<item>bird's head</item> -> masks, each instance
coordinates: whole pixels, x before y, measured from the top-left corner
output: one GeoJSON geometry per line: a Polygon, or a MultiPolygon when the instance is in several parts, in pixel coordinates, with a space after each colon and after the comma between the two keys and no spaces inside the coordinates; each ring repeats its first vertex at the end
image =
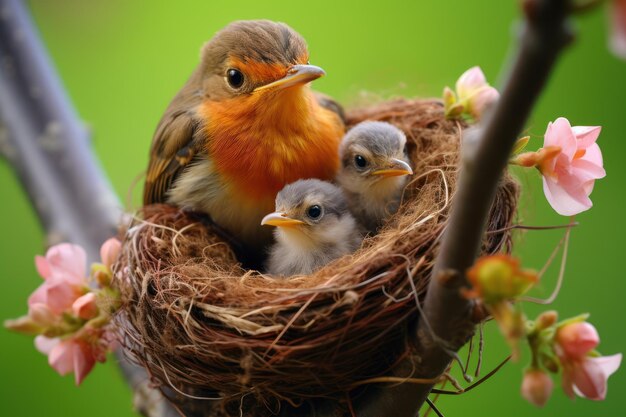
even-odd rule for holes
{"type": "Polygon", "coordinates": [[[278,239],[302,246],[310,245],[316,247],[332,244],[341,239],[346,239],[342,222],[350,227],[354,226],[354,221],[348,209],[346,198],[341,189],[330,183],[314,179],[299,180],[284,187],[278,194],[276,200],[276,211],[264,217],[261,224],[277,227],[276,235],[278,239]]]}
{"type": "Polygon", "coordinates": [[[321,68],[309,64],[309,55],[306,43],[302,37],[286,24],[263,20],[239,21],[230,24],[214,36],[202,49],[200,71],[202,82],[202,94],[208,99],[215,102],[242,97],[253,97],[257,100],[269,98],[295,91],[325,74],[321,68]]]}
{"type": "Polygon", "coordinates": [[[368,121],[358,124],[345,135],[340,145],[341,168],[337,178],[338,182],[347,190],[358,193],[365,193],[373,187],[394,189],[405,185],[407,176],[413,174],[405,149],[406,137],[403,132],[389,123],[368,121]]]}

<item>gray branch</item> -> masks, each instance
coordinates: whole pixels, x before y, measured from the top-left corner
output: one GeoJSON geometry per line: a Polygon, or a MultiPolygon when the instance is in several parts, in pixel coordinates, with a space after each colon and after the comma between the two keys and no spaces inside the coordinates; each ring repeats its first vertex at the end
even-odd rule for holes
{"type": "MultiPolygon", "coordinates": [[[[13,167],[39,218],[49,244],[65,241],[79,244],[84,247],[92,261],[99,260],[99,247],[108,238],[115,235],[122,213],[120,204],[90,148],[89,135],[72,106],[42,44],[26,9],[20,0],[0,0],[0,152],[13,167]]],[[[143,369],[130,363],[118,351],[117,356],[124,375],[136,392],[136,407],[151,417],[179,416],[158,392],[150,387],[147,374],[143,369]],[[150,399],[149,406],[142,398],[150,399]]]]}

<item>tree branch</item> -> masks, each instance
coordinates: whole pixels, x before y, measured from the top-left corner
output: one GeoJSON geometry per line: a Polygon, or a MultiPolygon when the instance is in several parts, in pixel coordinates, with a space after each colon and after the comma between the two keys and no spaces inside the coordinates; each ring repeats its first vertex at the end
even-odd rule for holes
{"type": "MultiPolygon", "coordinates": [[[[498,185],[513,147],[561,51],[573,38],[566,21],[571,7],[569,0],[524,0],[523,5],[525,20],[521,35],[521,44],[506,81],[499,101],[476,129],[467,132],[464,138],[459,184],[452,206],[450,219],[444,235],[423,308],[424,316],[418,324],[417,332],[420,363],[414,373],[422,378],[433,378],[442,374],[451,362],[451,354],[462,347],[473,332],[475,326],[471,318],[472,303],[460,295],[460,289],[469,286],[464,273],[474,262],[479,250],[488,214],[498,185]]],[[[394,416],[408,416],[417,414],[433,386],[404,384],[394,388],[380,389],[372,393],[359,404],[359,417],[394,416]]]]}
{"type": "MultiPolygon", "coordinates": [[[[122,213],[119,203],[90,149],[88,134],[70,103],[24,6],[20,0],[0,0],[0,61],[2,65],[0,72],[0,151],[14,169],[39,217],[50,244],[65,241],[76,243],[84,247],[92,261],[99,260],[99,247],[108,238],[115,235],[122,213]]],[[[149,384],[148,377],[144,369],[129,363],[119,351],[117,356],[124,375],[138,394],[135,400],[139,410],[151,417],[163,417],[180,415],[149,384]],[[142,398],[150,399],[150,405],[143,403],[142,398]]]]}
{"type": "MultiPolygon", "coordinates": [[[[0,55],[4,66],[0,72],[0,149],[14,168],[40,218],[50,242],[69,241],[84,245],[92,260],[96,260],[99,245],[114,233],[121,214],[119,204],[89,148],[88,135],[69,102],[39,40],[28,15],[19,0],[0,0],[0,55]]],[[[470,319],[471,303],[459,296],[459,289],[467,285],[463,272],[474,262],[481,240],[487,214],[512,147],[549,75],[558,54],[571,38],[566,23],[569,0],[527,0],[523,3],[526,19],[519,51],[496,108],[475,131],[465,137],[460,179],[450,218],[424,305],[425,319],[420,321],[417,330],[421,361],[415,374],[425,378],[439,376],[450,363],[450,351],[458,351],[475,326],[470,319]]],[[[433,386],[404,384],[394,388],[381,388],[360,399],[356,404],[359,417],[400,416],[415,415],[433,386]]],[[[146,384],[147,377],[142,369],[121,361],[122,368],[127,378],[139,392],[146,393],[142,412],[150,417],[177,416],[176,411],[160,397],[155,397],[146,384]]],[[[410,370],[398,368],[395,374],[404,375],[410,370]]]]}

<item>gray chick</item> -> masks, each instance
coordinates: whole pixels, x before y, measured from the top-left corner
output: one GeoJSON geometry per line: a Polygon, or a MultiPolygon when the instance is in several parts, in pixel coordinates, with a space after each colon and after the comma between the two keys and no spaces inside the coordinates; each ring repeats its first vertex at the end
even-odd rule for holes
{"type": "Polygon", "coordinates": [[[276,196],[276,211],[264,217],[261,224],[277,227],[274,233],[276,241],[271,248],[266,270],[271,274],[286,276],[301,274],[309,274],[337,258],[355,251],[360,245],[363,239],[356,221],[349,211],[345,195],[340,188],[330,183],[314,179],[299,180],[284,187],[276,196]]]}
{"type": "Polygon", "coordinates": [[[351,212],[362,225],[370,232],[375,232],[389,216],[398,210],[400,200],[409,175],[413,174],[405,149],[406,137],[403,132],[389,123],[368,121],[357,125],[344,136],[340,145],[340,153],[341,167],[336,179],[347,195],[351,212]]]}

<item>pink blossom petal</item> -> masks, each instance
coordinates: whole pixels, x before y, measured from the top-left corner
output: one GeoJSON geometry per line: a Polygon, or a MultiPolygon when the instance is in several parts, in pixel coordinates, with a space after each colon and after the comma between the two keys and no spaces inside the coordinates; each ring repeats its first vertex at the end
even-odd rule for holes
{"type": "Polygon", "coordinates": [[[40,335],[35,337],[34,342],[36,349],[40,352],[48,356],[53,349],[53,348],[61,342],[58,338],[50,338],[40,335]]]}
{"type": "Polygon", "coordinates": [[[61,376],[71,373],[74,369],[74,358],[76,354],[77,348],[76,344],[71,340],[65,340],[57,344],[51,351],[48,358],[50,366],[58,372],[61,376]]]}
{"type": "Polygon", "coordinates": [[[28,301],[29,306],[40,303],[47,304],[47,299],[48,283],[44,282],[29,296],[28,301]]]}
{"type": "Polygon", "coordinates": [[[121,250],[121,242],[116,238],[111,238],[105,241],[100,250],[100,254],[102,263],[110,269],[113,264],[116,260],[121,250]]]}
{"type": "Polygon", "coordinates": [[[572,370],[568,363],[563,364],[561,385],[564,392],[570,399],[575,399],[576,395],[574,391],[572,376],[572,370]]]}
{"type": "Polygon", "coordinates": [[[572,129],[576,137],[577,141],[577,145],[579,149],[585,149],[595,143],[601,131],[601,126],[573,126],[572,129]]]}
{"type": "Polygon", "coordinates": [[[573,389],[577,395],[585,398],[598,400],[603,399],[606,394],[606,381],[603,377],[593,365],[589,366],[587,360],[580,365],[575,367],[572,372],[573,389]]]}
{"type": "Polygon", "coordinates": [[[601,371],[605,376],[607,378],[617,371],[621,365],[622,357],[622,353],[609,356],[604,356],[591,358],[587,359],[592,362],[601,369],[601,371]]]}
{"type": "Polygon", "coordinates": [[[590,162],[601,167],[603,166],[603,159],[602,154],[600,148],[597,144],[592,144],[585,150],[585,154],[579,159],[590,162]]]}
{"type": "Polygon", "coordinates": [[[83,345],[77,345],[76,351],[74,357],[74,361],[73,365],[75,374],[75,382],[78,387],[84,379],[90,372],[93,368],[95,364],[95,360],[89,348],[83,345]]]}
{"type": "Polygon", "coordinates": [[[584,200],[580,198],[576,198],[570,194],[560,185],[556,181],[543,177],[543,187],[544,193],[548,201],[555,211],[560,214],[566,216],[571,216],[587,210],[592,207],[592,201],[586,196],[584,200]]]}
{"type": "Polygon", "coordinates": [[[69,310],[74,302],[80,295],[74,288],[61,280],[51,283],[47,283],[46,302],[51,311],[57,315],[69,310]]]}
{"type": "Polygon", "coordinates": [[[93,318],[97,315],[98,309],[96,302],[96,296],[93,292],[89,292],[75,300],[72,305],[72,310],[74,315],[83,319],[88,320],[93,318]]]}
{"type": "Polygon", "coordinates": [[[38,273],[44,280],[48,279],[51,275],[51,270],[49,265],[45,257],[44,257],[37,255],[35,258],[35,263],[38,273]]]}
{"type": "Polygon", "coordinates": [[[591,180],[584,183],[583,184],[583,189],[586,194],[589,195],[591,194],[594,188],[595,184],[595,180],[591,180]]]}
{"type": "Polygon", "coordinates": [[[78,286],[85,281],[86,269],[86,254],[82,247],[72,244],[64,243],[58,245],[52,246],[48,251],[46,255],[46,259],[52,274],[56,276],[63,275],[69,281],[78,286]]]}
{"type": "Polygon", "coordinates": [[[484,110],[499,99],[499,92],[495,88],[491,87],[483,87],[470,97],[468,101],[469,101],[470,110],[472,114],[475,118],[480,118],[484,110]]]}
{"type": "Polygon", "coordinates": [[[29,316],[33,321],[39,325],[44,326],[49,326],[54,324],[56,320],[56,316],[49,308],[46,304],[42,303],[34,303],[29,306],[29,316]]]}
{"type": "Polygon", "coordinates": [[[571,167],[571,175],[577,178],[578,182],[586,182],[590,180],[600,179],[606,177],[606,172],[603,167],[597,165],[589,161],[581,159],[577,159],[572,162],[571,167]]]}
{"type": "Polygon", "coordinates": [[[619,367],[621,363],[622,355],[617,354],[606,357],[589,357],[574,366],[572,377],[575,392],[580,396],[594,400],[604,400],[606,396],[608,379],[619,367]]]}
{"type": "Polygon", "coordinates": [[[456,85],[456,89],[459,99],[463,99],[467,97],[472,94],[474,90],[478,89],[486,85],[486,80],[484,75],[482,71],[479,66],[474,66],[463,73],[457,81],[456,85]]]}
{"type": "Polygon", "coordinates": [[[561,146],[562,152],[570,162],[572,160],[576,152],[577,148],[576,138],[575,137],[568,119],[561,117],[549,124],[544,139],[544,147],[551,146],[561,146]]]}
{"type": "Polygon", "coordinates": [[[593,325],[587,322],[574,322],[563,326],[558,331],[556,335],[556,340],[566,356],[572,358],[585,358],[587,354],[598,346],[600,339],[597,331],[593,325]]]}

